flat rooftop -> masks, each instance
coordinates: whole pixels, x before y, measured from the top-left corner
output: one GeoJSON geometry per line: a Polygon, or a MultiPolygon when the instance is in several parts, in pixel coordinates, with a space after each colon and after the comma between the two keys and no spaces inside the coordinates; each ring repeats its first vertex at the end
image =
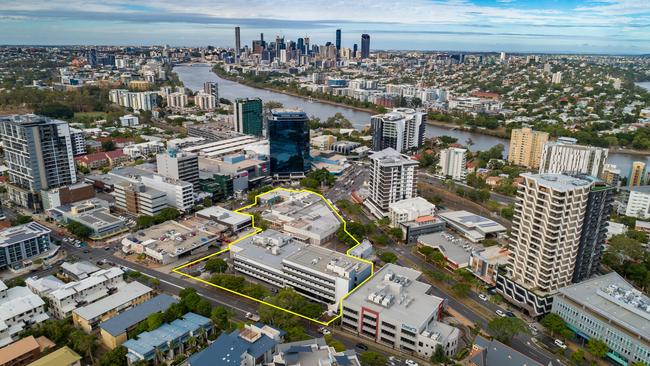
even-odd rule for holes
{"type": "Polygon", "coordinates": [[[322,198],[315,194],[307,192],[294,193],[281,190],[263,196],[264,200],[268,200],[274,197],[281,197],[282,201],[279,203],[274,203],[270,208],[263,211],[261,216],[266,220],[291,226],[316,234],[323,235],[337,229],[341,224],[339,219],[332,211],[332,210],[322,198]]]}
{"type": "Polygon", "coordinates": [[[343,273],[348,273],[356,269],[356,272],[360,272],[365,268],[370,266],[370,264],[348,256],[344,254],[314,245],[310,245],[305,248],[294,253],[286,258],[285,261],[307,267],[319,272],[347,278],[343,273]]]}
{"type": "Polygon", "coordinates": [[[444,231],[425,235],[418,237],[417,242],[422,245],[428,246],[439,250],[444,255],[447,260],[456,264],[460,267],[464,267],[468,265],[471,252],[479,249],[483,247],[474,245],[468,241],[444,231]]]}
{"type": "Polygon", "coordinates": [[[247,238],[231,245],[231,254],[239,256],[265,265],[281,271],[284,263],[291,263],[301,266],[308,267],[316,271],[336,277],[346,278],[344,274],[357,267],[357,273],[371,264],[349,257],[344,254],[321,247],[302,243],[295,240],[290,236],[271,229],[269,229],[261,233],[247,238]]]}
{"type": "Polygon", "coordinates": [[[247,215],[228,210],[222,207],[216,206],[212,206],[196,212],[196,215],[202,217],[206,218],[210,218],[219,222],[222,222],[228,225],[236,226],[245,224],[251,221],[251,217],[247,215]]]}
{"type": "Polygon", "coordinates": [[[650,298],[632,286],[622,277],[615,272],[585,280],[580,283],[565,287],[559,290],[560,293],[612,323],[629,331],[644,337],[646,341],[650,339],[650,298]]]}
{"type": "Polygon", "coordinates": [[[588,186],[592,184],[592,182],[588,180],[562,174],[556,174],[544,173],[540,174],[522,173],[521,176],[529,179],[533,179],[540,185],[559,191],[568,191],[575,190],[576,188],[588,186]]]}
{"type": "Polygon", "coordinates": [[[401,154],[392,148],[386,148],[386,149],[373,153],[368,157],[373,160],[378,160],[379,164],[383,166],[391,166],[402,165],[406,164],[419,165],[417,161],[411,159],[407,156],[401,154]]]}
{"type": "Polygon", "coordinates": [[[130,235],[125,238],[131,241],[142,245],[151,250],[161,253],[166,253],[172,256],[176,256],[208,244],[217,239],[215,234],[198,228],[191,228],[174,221],[168,221],[163,223],[153,226],[130,235]]]}
{"type": "Polygon", "coordinates": [[[467,211],[462,210],[460,211],[451,211],[439,213],[438,216],[468,237],[473,240],[482,240],[486,235],[499,233],[507,230],[504,226],[490,219],[467,211]]]}
{"type": "Polygon", "coordinates": [[[429,294],[431,285],[418,281],[422,272],[393,264],[386,264],[368,281],[349,296],[343,302],[349,302],[361,307],[382,313],[382,316],[388,316],[410,326],[415,327],[419,330],[425,326],[432,313],[437,311],[445,300],[429,294]]]}
{"type": "Polygon", "coordinates": [[[50,229],[36,222],[33,221],[26,224],[21,225],[8,228],[0,231],[0,246],[8,246],[22,242],[30,239],[35,237],[51,233],[50,229]]]}

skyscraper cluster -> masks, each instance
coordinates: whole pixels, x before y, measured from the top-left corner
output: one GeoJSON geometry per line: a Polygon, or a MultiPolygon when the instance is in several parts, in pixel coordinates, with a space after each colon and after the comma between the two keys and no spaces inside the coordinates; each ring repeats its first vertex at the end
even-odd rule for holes
{"type": "Polygon", "coordinates": [[[241,60],[245,57],[259,57],[261,61],[273,62],[275,60],[282,62],[296,61],[299,64],[304,64],[308,62],[306,58],[311,58],[330,59],[334,61],[338,61],[342,59],[364,59],[369,58],[370,52],[370,35],[366,34],[361,34],[361,48],[359,49],[357,43],[354,43],[352,49],[343,45],[341,29],[336,29],[334,43],[328,41],[323,45],[312,44],[309,37],[300,37],[296,41],[290,40],[285,40],[284,36],[277,35],[274,42],[266,42],[264,39],[264,34],[260,33],[259,39],[252,41],[250,49],[247,45],[242,48],[241,39],[240,27],[235,27],[235,60],[241,60]]]}

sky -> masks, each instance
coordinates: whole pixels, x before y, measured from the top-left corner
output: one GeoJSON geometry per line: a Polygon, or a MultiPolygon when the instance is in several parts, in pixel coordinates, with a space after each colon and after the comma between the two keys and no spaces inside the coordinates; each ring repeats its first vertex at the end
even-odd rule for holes
{"type": "Polygon", "coordinates": [[[334,42],[336,28],[342,29],[343,47],[352,47],[354,43],[360,44],[360,35],[367,32],[371,37],[371,49],[412,50],[484,51],[570,53],[650,54],[650,0],[344,0],[164,0],[135,2],[126,0],[0,0],[0,44],[63,45],[139,45],[168,44],[174,46],[205,46],[234,47],[234,26],[241,26],[242,45],[248,45],[263,32],[267,41],[284,34],[286,40],[309,36],[312,44],[323,44],[328,41],[334,42]]]}

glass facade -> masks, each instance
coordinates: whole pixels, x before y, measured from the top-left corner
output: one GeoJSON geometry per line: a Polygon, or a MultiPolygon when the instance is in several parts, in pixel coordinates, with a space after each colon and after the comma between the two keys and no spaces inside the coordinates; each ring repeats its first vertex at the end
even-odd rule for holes
{"type": "Polygon", "coordinates": [[[311,163],[310,159],[309,130],[309,120],[306,114],[302,111],[296,110],[274,109],[271,114],[268,120],[268,133],[270,149],[271,175],[287,175],[305,173],[310,169],[311,163]]]}
{"type": "Polygon", "coordinates": [[[258,98],[254,99],[237,99],[235,102],[235,119],[236,131],[242,133],[261,137],[263,129],[263,107],[262,100],[258,98]]]}

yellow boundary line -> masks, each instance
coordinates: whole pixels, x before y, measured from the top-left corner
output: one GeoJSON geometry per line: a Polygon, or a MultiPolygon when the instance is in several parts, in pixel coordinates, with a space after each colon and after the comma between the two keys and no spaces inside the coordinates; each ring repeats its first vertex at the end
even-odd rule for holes
{"type": "Polygon", "coordinates": [[[364,284],[374,276],[374,263],[365,259],[350,255],[349,252],[361,243],[347,231],[347,224],[344,218],[339,214],[337,209],[321,194],[306,189],[296,190],[279,187],[255,196],[254,203],[240,208],[234,211],[239,214],[250,216],[252,221],[252,227],[256,230],[228,244],[228,248],[187,263],[173,269],[172,272],[185,276],[200,282],[257,302],[302,318],[322,325],[327,326],[342,316],[342,301],[364,284]],[[319,196],[330,208],[335,215],[339,218],[343,225],[344,232],[350,236],[357,244],[346,251],[346,255],[371,265],[371,275],[344,296],[339,303],[339,311],[338,315],[326,322],[303,315],[267,302],[212,283],[197,277],[179,271],[184,268],[221,254],[230,250],[230,246],[240,241],[264,231],[260,228],[255,226],[254,215],[242,211],[258,205],[258,198],[280,190],[286,191],[292,193],[303,193],[305,192],[319,196]]]}

